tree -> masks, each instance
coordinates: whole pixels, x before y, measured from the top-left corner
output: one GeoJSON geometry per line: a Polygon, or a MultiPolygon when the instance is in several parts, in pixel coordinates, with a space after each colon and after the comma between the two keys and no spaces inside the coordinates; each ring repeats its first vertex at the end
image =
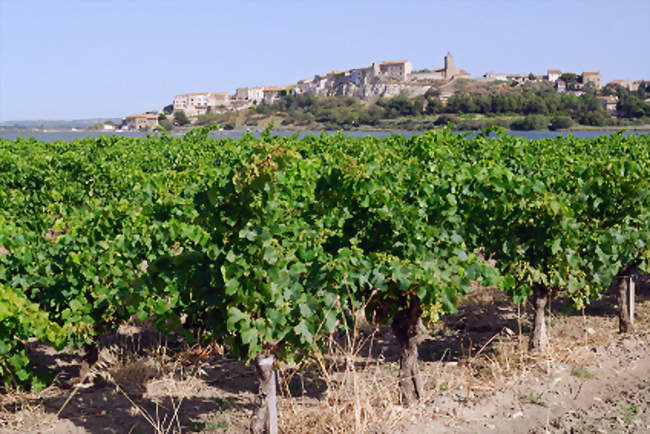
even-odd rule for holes
{"type": "Polygon", "coordinates": [[[188,118],[183,110],[179,110],[174,112],[174,123],[180,126],[182,126],[186,125],[190,122],[188,118]]]}
{"type": "Polygon", "coordinates": [[[270,114],[272,110],[270,105],[264,100],[262,100],[261,103],[256,106],[255,111],[255,112],[259,114],[266,115],[270,114]]]}
{"type": "Polygon", "coordinates": [[[622,95],[617,105],[617,109],[623,117],[634,118],[638,118],[650,113],[650,104],[646,103],[635,95],[631,93],[626,93],[628,94],[622,95]]]}
{"type": "Polygon", "coordinates": [[[607,114],[602,110],[591,110],[586,112],[579,118],[579,122],[584,125],[597,126],[602,126],[606,125],[607,121],[607,114]]]}
{"type": "Polygon", "coordinates": [[[530,74],[529,72],[528,79],[531,80],[535,80],[537,79],[536,75],[531,72],[530,74]]]}
{"type": "Polygon", "coordinates": [[[568,90],[575,90],[577,83],[579,83],[581,79],[579,75],[574,73],[564,73],[560,76],[560,80],[562,80],[566,82],[566,86],[568,90]]]}
{"type": "Polygon", "coordinates": [[[444,107],[441,100],[436,97],[426,97],[426,104],[425,113],[428,114],[436,114],[442,112],[442,111],[444,107]]]}
{"type": "Polygon", "coordinates": [[[173,129],[173,123],[167,118],[163,118],[165,119],[159,119],[159,125],[166,130],[169,131],[173,129]]]}
{"type": "Polygon", "coordinates": [[[548,112],[548,108],[543,98],[539,96],[534,96],[527,100],[524,105],[524,114],[545,114],[548,112]]]}

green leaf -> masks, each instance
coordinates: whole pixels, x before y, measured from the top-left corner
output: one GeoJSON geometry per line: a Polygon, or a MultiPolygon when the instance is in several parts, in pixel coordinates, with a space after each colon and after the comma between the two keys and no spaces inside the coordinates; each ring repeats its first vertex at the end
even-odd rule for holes
{"type": "Polygon", "coordinates": [[[313,335],[310,331],[308,326],[306,322],[304,320],[294,327],[294,330],[296,334],[302,337],[303,342],[308,343],[312,343],[313,339],[313,335]]]}
{"type": "Polygon", "coordinates": [[[249,316],[241,311],[236,307],[230,307],[228,310],[227,329],[232,332],[235,331],[235,326],[238,322],[242,321],[249,322],[249,316]]]}
{"type": "Polygon", "coordinates": [[[266,247],[264,250],[264,254],[263,259],[270,264],[274,264],[277,260],[278,258],[275,250],[271,247],[266,247]]]}
{"type": "Polygon", "coordinates": [[[257,233],[254,231],[247,228],[243,228],[239,233],[239,238],[244,238],[250,241],[254,241],[257,237],[257,233]]]}

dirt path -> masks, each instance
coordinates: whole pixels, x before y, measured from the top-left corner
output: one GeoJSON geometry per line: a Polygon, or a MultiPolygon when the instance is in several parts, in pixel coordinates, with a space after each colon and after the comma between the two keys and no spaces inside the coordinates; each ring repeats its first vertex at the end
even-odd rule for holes
{"type": "Polygon", "coordinates": [[[532,371],[514,388],[499,392],[474,404],[465,404],[443,399],[439,406],[434,405],[441,417],[412,426],[404,433],[479,433],[484,432],[507,433],[588,433],[650,433],[650,358],[647,339],[627,338],[613,343],[604,349],[595,349],[600,362],[592,367],[574,367],[560,363],[548,373],[538,368],[532,371]]]}

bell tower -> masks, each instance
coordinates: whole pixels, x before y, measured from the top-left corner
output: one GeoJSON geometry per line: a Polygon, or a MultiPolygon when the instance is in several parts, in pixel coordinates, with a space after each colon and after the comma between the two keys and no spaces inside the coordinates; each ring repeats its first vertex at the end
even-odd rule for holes
{"type": "Polygon", "coordinates": [[[454,74],[455,70],[454,71],[453,57],[449,51],[446,56],[444,58],[444,71],[445,79],[451,79],[454,74]]]}

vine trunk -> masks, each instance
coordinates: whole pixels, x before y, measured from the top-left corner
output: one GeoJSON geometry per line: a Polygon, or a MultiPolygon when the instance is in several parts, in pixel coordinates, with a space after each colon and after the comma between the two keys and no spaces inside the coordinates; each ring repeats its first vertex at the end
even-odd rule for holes
{"type": "Polygon", "coordinates": [[[394,317],[392,323],[392,329],[400,345],[400,365],[399,378],[400,398],[402,403],[408,406],[416,404],[423,396],[423,383],[418,362],[418,345],[422,337],[421,332],[422,327],[421,312],[419,301],[411,302],[411,308],[398,312],[394,317]]]}
{"type": "Polygon", "coordinates": [[[533,284],[533,301],[535,308],[535,316],[533,332],[529,344],[529,349],[533,350],[534,349],[542,352],[546,352],[548,344],[548,339],[546,331],[545,316],[545,309],[547,304],[549,292],[547,287],[542,284],[533,284]]]}
{"type": "Polygon", "coordinates": [[[250,430],[251,434],[277,434],[278,430],[277,415],[276,374],[274,367],[274,356],[267,354],[257,355],[255,360],[259,383],[259,388],[251,421],[250,430]]]}

